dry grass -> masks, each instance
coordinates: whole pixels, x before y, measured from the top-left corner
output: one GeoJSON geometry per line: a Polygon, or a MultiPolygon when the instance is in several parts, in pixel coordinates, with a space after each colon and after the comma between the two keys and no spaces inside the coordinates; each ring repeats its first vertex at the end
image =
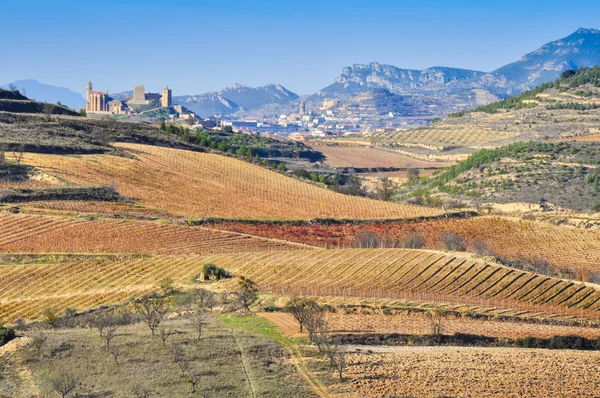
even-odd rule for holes
{"type": "Polygon", "coordinates": [[[600,375],[597,371],[600,353],[596,352],[540,350],[528,349],[428,347],[400,347],[388,353],[356,353],[349,355],[349,364],[347,374],[358,391],[358,395],[368,397],[412,396],[425,397],[457,396],[455,397],[587,397],[598,396],[597,389],[600,384],[600,375]]]}
{"type": "Polygon", "coordinates": [[[44,172],[78,185],[115,185],[122,195],[140,199],[140,203],[147,207],[164,210],[176,215],[187,215],[234,218],[281,219],[342,218],[405,218],[441,214],[441,210],[399,204],[343,195],[315,186],[239,160],[218,155],[134,144],[118,144],[136,155],[137,160],[107,155],[67,156],[25,154],[24,163],[38,167],[44,172]]]}

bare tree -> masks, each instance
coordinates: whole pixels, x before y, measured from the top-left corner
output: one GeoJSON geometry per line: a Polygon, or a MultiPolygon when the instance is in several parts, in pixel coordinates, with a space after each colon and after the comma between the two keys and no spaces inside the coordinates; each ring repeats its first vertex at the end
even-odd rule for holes
{"type": "Polygon", "coordinates": [[[292,314],[299,324],[300,332],[303,332],[303,328],[306,324],[309,319],[313,316],[313,313],[323,311],[323,310],[314,299],[306,298],[292,297],[284,309],[291,314],[292,314]]]}
{"type": "Polygon", "coordinates": [[[135,385],[132,391],[135,397],[138,398],[149,398],[151,395],[151,391],[144,387],[138,384],[139,385],[135,385]]]}
{"type": "Polygon", "coordinates": [[[159,336],[163,343],[163,346],[167,345],[166,344],[166,340],[174,334],[174,332],[170,329],[166,329],[161,327],[159,330],[159,336]]]}
{"type": "Polygon", "coordinates": [[[346,352],[344,348],[339,339],[335,338],[334,339],[327,337],[323,343],[324,351],[326,355],[330,360],[331,365],[336,369],[339,375],[340,381],[343,381],[343,372],[346,366],[346,352]]]}
{"type": "Polygon", "coordinates": [[[196,393],[196,388],[200,381],[202,373],[197,369],[193,367],[189,367],[186,373],[188,382],[191,384],[192,388],[192,393],[196,393]]]}
{"type": "Polygon", "coordinates": [[[185,376],[190,366],[191,361],[187,356],[183,347],[179,344],[173,344],[171,347],[171,354],[174,361],[180,369],[182,376],[185,376]]]}
{"type": "Polygon", "coordinates": [[[156,329],[159,325],[168,311],[169,309],[168,303],[163,298],[151,297],[145,297],[135,301],[134,306],[135,310],[142,320],[150,329],[152,333],[154,337],[156,329]]]}
{"type": "Polygon", "coordinates": [[[327,323],[325,317],[324,311],[320,311],[316,312],[312,312],[310,317],[306,318],[305,325],[309,336],[309,340],[315,344],[320,352],[322,352],[323,344],[324,340],[328,337],[329,332],[329,328],[327,323]]]}
{"type": "Polygon", "coordinates": [[[416,232],[410,232],[405,238],[403,241],[403,246],[404,248],[413,249],[421,249],[425,247],[426,241],[424,237],[420,234],[416,232]]]}
{"type": "Polygon", "coordinates": [[[63,369],[61,369],[50,378],[49,383],[51,389],[59,394],[64,398],[68,396],[72,392],[75,390],[78,384],[78,378],[72,373],[63,369]]]}
{"type": "Polygon", "coordinates": [[[17,164],[20,164],[24,156],[25,149],[24,144],[20,143],[16,150],[12,152],[13,154],[13,156],[17,162],[17,164]]]}
{"type": "Polygon", "coordinates": [[[466,251],[466,243],[465,238],[461,235],[455,232],[444,232],[441,236],[443,242],[447,250],[458,251],[466,251]]]}
{"type": "Polygon", "coordinates": [[[432,311],[427,314],[431,332],[434,339],[437,344],[441,344],[441,338],[443,330],[443,314],[439,311],[432,311]]]}
{"type": "Polygon", "coordinates": [[[36,350],[38,357],[40,356],[41,352],[42,349],[48,339],[48,336],[42,332],[38,332],[31,337],[32,339],[32,344],[33,346],[36,350]]]}
{"type": "Polygon", "coordinates": [[[116,335],[117,327],[115,324],[109,324],[104,330],[103,336],[101,336],[105,339],[106,343],[106,349],[110,351],[111,345],[110,347],[111,342],[116,335]]]}
{"type": "Polygon", "coordinates": [[[197,337],[198,341],[200,339],[202,334],[203,328],[207,325],[206,318],[206,313],[202,312],[198,312],[192,319],[192,325],[194,329],[198,332],[197,337]]]}
{"type": "Polygon", "coordinates": [[[113,357],[115,364],[118,365],[118,358],[122,352],[117,347],[113,346],[111,346],[108,350],[109,354],[113,357]]]}

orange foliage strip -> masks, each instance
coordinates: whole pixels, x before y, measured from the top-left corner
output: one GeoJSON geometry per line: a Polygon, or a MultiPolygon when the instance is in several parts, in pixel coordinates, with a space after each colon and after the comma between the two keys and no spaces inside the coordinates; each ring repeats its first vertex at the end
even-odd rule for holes
{"type": "Polygon", "coordinates": [[[240,160],[219,155],[159,147],[133,144],[119,144],[119,146],[132,152],[136,159],[105,155],[90,155],[74,157],[26,153],[23,162],[38,168],[47,174],[83,186],[116,184],[119,193],[125,196],[139,199],[139,203],[148,208],[163,210],[167,209],[171,214],[231,218],[282,219],[343,218],[356,219],[407,218],[444,214],[442,210],[400,204],[344,195],[298,180],[240,160]]]}
{"type": "Polygon", "coordinates": [[[558,268],[566,267],[586,272],[600,272],[600,231],[579,229],[525,221],[517,221],[496,217],[475,217],[468,219],[447,219],[417,222],[370,223],[358,225],[341,224],[331,225],[313,225],[305,226],[283,225],[251,224],[229,222],[217,225],[221,228],[260,236],[278,238],[322,247],[337,248],[346,248],[355,244],[357,234],[367,231],[375,233],[382,238],[401,241],[412,231],[425,236],[427,249],[445,249],[440,237],[443,232],[456,232],[464,236],[469,250],[473,249],[473,244],[478,241],[484,242],[489,250],[506,259],[533,258],[545,259],[558,268]]]}
{"type": "Polygon", "coordinates": [[[9,253],[153,253],[176,254],[200,254],[261,251],[262,250],[293,249],[298,246],[262,238],[258,238],[237,233],[220,231],[207,228],[173,224],[162,224],[146,221],[129,221],[108,219],[95,221],[90,221],[68,217],[33,215],[1,215],[0,220],[0,252],[9,253]]]}

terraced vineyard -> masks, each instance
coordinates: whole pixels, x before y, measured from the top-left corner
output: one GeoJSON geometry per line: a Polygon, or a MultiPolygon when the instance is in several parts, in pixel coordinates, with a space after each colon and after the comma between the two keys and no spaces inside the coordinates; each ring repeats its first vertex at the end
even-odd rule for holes
{"type": "Polygon", "coordinates": [[[63,217],[36,215],[0,215],[0,252],[9,253],[146,253],[181,254],[201,254],[290,249],[305,247],[305,245],[296,245],[281,241],[273,240],[201,227],[193,227],[175,224],[166,224],[144,221],[127,221],[110,219],[91,221],[69,217],[63,217]]]}
{"type": "Polygon", "coordinates": [[[49,258],[41,256],[28,260],[0,266],[0,285],[8,287],[0,291],[0,319],[38,318],[45,308],[52,307],[62,310],[67,305],[82,310],[116,302],[156,289],[157,282],[166,277],[172,278],[178,286],[193,284],[193,278],[202,271],[203,264],[210,262],[256,281],[261,289],[287,294],[407,299],[411,300],[461,303],[475,307],[483,306],[516,309],[523,312],[590,318],[595,318],[600,307],[600,294],[594,289],[585,285],[537,275],[474,260],[466,255],[457,255],[428,251],[396,249],[357,249],[353,250],[307,250],[224,254],[208,256],[146,256],[122,257],[90,256],[50,263],[49,258]]]}
{"type": "Polygon", "coordinates": [[[412,144],[425,146],[442,147],[468,146],[483,145],[501,141],[513,137],[518,134],[508,131],[495,131],[491,129],[477,129],[459,128],[444,125],[438,127],[419,129],[407,132],[389,133],[374,133],[370,139],[373,145],[390,146],[406,144],[412,144]]]}
{"type": "Polygon", "coordinates": [[[402,241],[409,233],[414,232],[424,235],[427,249],[444,249],[441,239],[442,232],[456,232],[464,236],[470,250],[476,241],[484,242],[491,251],[504,258],[517,259],[524,257],[532,259],[545,259],[558,269],[563,268],[571,268],[585,272],[600,272],[600,231],[557,226],[548,224],[513,220],[496,217],[476,217],[465,219],[445,219],[417,222],[405,222],[373,223],[357,225],[344,224],[324,225],[278,225],[230,223],[215,224],[220,228],[265,237],[274,237],[324,247],[345,248],[353,245],[357,235],[363,232],[371,232],[387,239],[402,241]]]}
{"type": "Polygon", "coordinates": [[[232,218],[281,219],[342,218],[406,218],[442,214],[441,210],[373,200],[339,194],[236,159],[219,155],[133,144],[119,144],[118,147],[128,150],[135,155],[136,159],[106,155],[90,155],[74,157],[26,153],[22,162],[36,167],[45,173],[81,186],[115,185],[119,193],[127,197],[139,199],[139,204],[145,207],[182,216],[188,215],[232,218]]]}

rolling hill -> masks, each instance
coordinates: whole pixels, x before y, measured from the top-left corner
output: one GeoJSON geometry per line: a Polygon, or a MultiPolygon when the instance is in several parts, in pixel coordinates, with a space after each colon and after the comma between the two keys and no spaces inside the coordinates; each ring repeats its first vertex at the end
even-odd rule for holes
{"type": "Polygon", "coordinates": [[[39,102],[44,102],[54,104],[60,102],[72,109],[79,110],[77,109],[85,108],[85,98],[80,94],[63,87],[60,87],[42,83],[36,80],[30,79],[25,80],[18,80],[8,84],[0,85],[0,88],[7,89],[12,85],[16,87],[20,92],[29,98],[39,102]]]}
{"type": "Polygon", "coordinates": [[[379,201],[364,198],[342,195],[243,161],[220,155],[134,144],[114,144],[119,148],[132,154],[133,158],[103,154],[75,157],[26,153],[21,163],[37,168],[41,172],[79,186],[115,185],[120,194],[136,200],[145,207],[166,211],[172,214],[182,216],[237,218],[282,219],[340,218],[407,218],[439,215],[445,212],[437,209],[379,201]]]}

